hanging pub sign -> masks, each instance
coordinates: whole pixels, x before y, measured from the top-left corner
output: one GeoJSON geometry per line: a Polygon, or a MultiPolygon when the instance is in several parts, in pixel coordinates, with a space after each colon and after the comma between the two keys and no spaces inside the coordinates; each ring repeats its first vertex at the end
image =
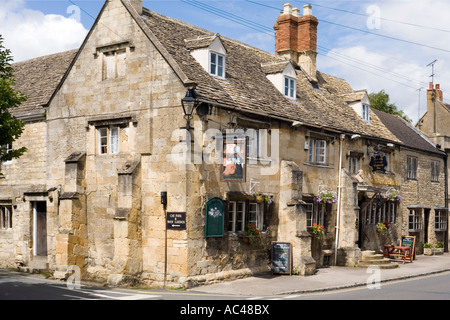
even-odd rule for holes
{"type": "Polygon", "coordinates": [[[205,237],[223,237],[224,235],[225,206],[223,201],[219,198],[215,197],[207,200],[205,207],[205,237]]]}
{"type": "Polygon", "coordinates": [[[371,157],[370,159],[370,163],[369,164],[372,169],[373,172],[379,172],[386,173],[387,161],[385,154],[379,151],[375,151],[371,157]]]}

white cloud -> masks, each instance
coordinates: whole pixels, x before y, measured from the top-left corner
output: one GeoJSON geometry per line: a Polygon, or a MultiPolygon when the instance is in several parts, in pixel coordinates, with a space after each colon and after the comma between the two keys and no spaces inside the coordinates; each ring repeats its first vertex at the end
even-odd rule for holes
{"type": "MultiPolygon", "coordinates": [[[[406,22],[426,26],[427,28],[381,20],[380,29],[369,29],[363,20],[353,21],[344,15],[339,17],[339,23],[357,28],[367,32],[350,31],[346,29],[333,27],[334,39],[329,38],[323,43],[319,37],[319,55],[318,69],[345,79],[351,84],[354,89],[366,89],[370,92],[377,92],[384,89],[390,96],[390,100],[406,113],[414,121],[418,120],[419,110],[419,88],[423,88],[420,92],[420,113],[424,114],[426,107],[426,91],[432,70],[426,65],[437,58],[434,81],[441,84],[441,88],[444,92],[444,100],[450,100],[450,74],[445,72],[450,53],[425,47],[429,46],[450,50],[448,46],[449,33],[432,29],[430,27],[450,30],[444,12],[450,12],[450,1],[437,0],[432,2],[428,2],[416,0],[404,1],[389,0],[389,1],[378,2],[381,18],[406,22]],[[395,38],[417,43],[422,45],[413,44],[385,37],[395,38]],[[320,50],[320,44],[333,50],[329,51],[320,50]],[[376,33],[387,37],[377,36],[369,33],[376,33]],[[348,21],[342,22],[346,17],[348,21]]],[[[368,5],[363,3],[362,13],[368,5]]]]}
{"type": "Polygon", "coordinates": [[[24,0],[0,0],[0,24],[2,27],[0,31],[4,39],[4,46],[12,51],[15,62],[53,53],[65,51],[79,47],[84,39],[88,31],[83,26],[80,22],[75,19],[53,14],[45,14],[40,11],[27,9],[24,4],[24,0]]]}

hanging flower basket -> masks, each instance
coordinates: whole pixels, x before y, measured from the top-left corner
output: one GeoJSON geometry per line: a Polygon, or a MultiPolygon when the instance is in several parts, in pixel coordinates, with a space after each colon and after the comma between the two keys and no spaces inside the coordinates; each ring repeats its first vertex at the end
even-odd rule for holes
{"type": "Polygon", "coordinates": [[[264,202],[270,205],[272,202],[273,204],[273,196],[271,196],[266,193],[253,193],[253,197],[254,197],[256,202],[258,203],[262,203],[264,202]]]}
{"type": "Polygon", "coordinates": [[[386,197],[388,201],[394,201],[392,202],[398,201],[402,201],[402,198],[397,190],[393,189],[391,189],[386,193],[386,197]]]}
{"type": "Polygon", "coordinates": [[[317,196],[315,201],[319,203],[330,204],[335,203],[337,200],[337,198],[334,192],[327,190],[323,190],[325,191],[321,191],[318,196],[317,196]]]}

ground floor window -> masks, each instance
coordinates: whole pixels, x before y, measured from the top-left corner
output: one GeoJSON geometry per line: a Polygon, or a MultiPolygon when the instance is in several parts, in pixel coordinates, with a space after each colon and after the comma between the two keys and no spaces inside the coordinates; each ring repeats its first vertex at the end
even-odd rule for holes
{"type": "Polygon", "coordinates": [[[435,213],[435,231],[446,231],[447,229],[447,214],[448,216],[447,210],[436,210],[435,213]]]}
{"type": "Polygon", "coordinates": [[[395,223],[395,220],[397,208],[397,203],[393,202],[385,202],[374,201],[362,205],[363,213],[363,220],[365,225],[375,225],[381,222],[395,223]]]}
{"type": "Polygon", "coordinates": [[[265,217],[264,203],[260,203],[244,201],[228,201],[228,232],[242,232],[246,230],[246,226],[250,223],[263,232],[264,228],[264,215],[265,217]]]}
{"type": "Polygon", "coordinates": [[[307,203],[306,205],[307,225],[307,229],[313,228],[312,227],[314,223],[320,225],[325,225],[325,213],[327,209],[327,205],[322,203],[316,203],[307,203]]]}
{"type": "Polygon", "coordinates": [[[417,232],[422,230],[422,213],[421,209],[409,209],[408,218],[408,231],[411,232],[417,232]]]}
{"type": "Polygon", "coordinates": [[[12,207],[10,206],[2,206],[4,205],[0,206],[0,229],[6,230],[7,229],[11,229],[12,227],[12,207]]]}

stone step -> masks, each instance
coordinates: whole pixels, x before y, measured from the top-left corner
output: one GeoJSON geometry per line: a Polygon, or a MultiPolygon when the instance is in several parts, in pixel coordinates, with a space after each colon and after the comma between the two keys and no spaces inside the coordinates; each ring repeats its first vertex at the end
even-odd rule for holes
{"type": "Polygon", "coordinates": [[[392,262],[392,260],[388,258],[385,258],[381,256],[381,258],[371,258],[373,259],[365,258],[360,261],[366,264],[388,264],[392,262]]]}
{"type": "Polygon", "coordinates": [[[18,268],[20,272],[35,273],[48,272],[49,268],[49,264],[48,261],[47,256],[35,256],[32,261],[29,262],[28,266],[21,266],[18,268]]]}
{"type": "Polygon", "coordinates": [[[398,268],[399,264],[396,262],[392,262],[384,264],[377,264],[362,262],[361,261],[358,265],[358,267],[363,268],[373,267],[377,267],[381,269],[393,269],[398,268]]]}

